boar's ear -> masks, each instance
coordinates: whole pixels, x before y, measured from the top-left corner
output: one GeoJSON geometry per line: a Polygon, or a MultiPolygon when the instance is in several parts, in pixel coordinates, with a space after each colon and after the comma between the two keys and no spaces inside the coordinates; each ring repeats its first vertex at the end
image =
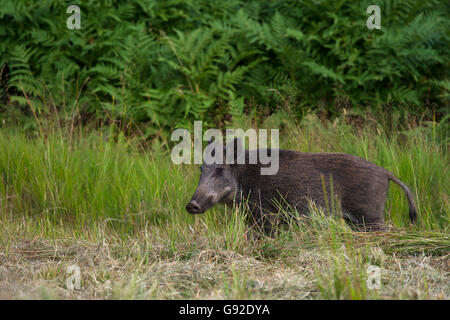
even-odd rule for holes
{"type": "Polygon", "coordinates": [[[239,163],[240,164],[244,163],[242,160],[238,162],[238,159],[242,157],[242,153],[243,151],[241,139],[237,137],[235,137],[233,141],[224,146],[224,154],[226,162],[224,163],[229,164],[235,164],[239,163]],[[229,153],[231,152],[232,154],[229,153]]]}

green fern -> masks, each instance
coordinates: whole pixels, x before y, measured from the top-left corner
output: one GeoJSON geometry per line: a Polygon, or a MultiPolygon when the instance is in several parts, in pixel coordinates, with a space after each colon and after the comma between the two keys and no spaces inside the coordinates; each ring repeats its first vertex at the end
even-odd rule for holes
{"type": "Polygon", "coordinates": [[[81,30],[68,30],[65,26],[67,17],[66,8],[73,2],[67,1],[3,0],[0,9],[0,66],[8,65],[7,85],[14,93],[9,103],[26,113],[31,102],[38,112],[50,112],[46,106],[50,101],[59,110],[72,114],[79,111],[100,118],[150,123],[148,133],[189,125],[193,119],[201,119],[211,124],[221,122],[228,113],[237,118],[243,111],[243,101],[250,101],[276,111],[287,96],[297,106],[293,112],[300,116],[305,109],[324,108],[331,112],[339,112],[334,101],[345,96],[355,106],[379,107],[387,104],[406,107],[412,112],[426,112],[424,102],[429,101],[438,104],[437,111],[448,108],[449,50],[449,5],[446,1],[392,0],[378,0],[382,13],[382,30],[368,30],[365,24],[367,19],[366,8],[373,3],[369,1],[321,1],[303,0],[299,1],[187,0],[157,1],[153,0],[105,1],[86,0],[81,2],[82,26],[81,30]]]}

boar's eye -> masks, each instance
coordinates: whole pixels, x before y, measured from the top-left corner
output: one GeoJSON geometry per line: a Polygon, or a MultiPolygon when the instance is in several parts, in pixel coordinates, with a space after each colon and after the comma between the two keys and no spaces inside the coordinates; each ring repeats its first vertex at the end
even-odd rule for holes
{"type": "Polygon", "coordinates": [[[216,175],[222,175],[223,171],[223,168],[216,168],[215,171],[216,175]]]}

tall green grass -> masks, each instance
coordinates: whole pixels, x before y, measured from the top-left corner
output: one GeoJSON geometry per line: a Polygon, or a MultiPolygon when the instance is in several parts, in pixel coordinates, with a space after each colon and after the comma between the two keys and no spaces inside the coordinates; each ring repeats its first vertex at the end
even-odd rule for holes
{"type": "Polygon", "coordinates": [[[186,195],[192,191],[193,180],[190,173],[183,168],[172,165],[168,155],[155,151],[140,152],[137,146],[126,140],[121,133],[115,136],[111,133],[91,133],[70,141],[65,137],[51,134],[45,139],[29,139],[22,133],[1,131],[0,136],[0,170],[2,179],[0,187],[2,198],[1,214],[28,217],[38,216],[49,222],[38,227],[47,234],[52,234],[55,224],[68,227],[75,232],[95,229],[98,222],[109,224],[124,231],[132,231],[133,226],[147,220],[153,224],[173,223],[187,215],[178,215],[186,200],[176,195],[186,195]],[[192,181],[192,186],[185,182],[192,181]]]}
{"type": "MultiPolygon", "coordinates": [[[[40,138],[31,138],[15,130],[3,128],[0,132],[0,186],[2,215],[22,216],[26,219],[37,216],[48,222],[38,226],[48,234],[52,234],[54,225],[68,226],[75,232],[93,228],[99,222],[108,224],[125,232],[132,232],[134,227],[145,222],[184,229],[186,225],[194,225],[195,219],[185,212],[184,206],[194,192],[198,178],[198,171],[195,165],[173,165],[170,159],[170,152],[154,147],[143,148],[135,139],[126,137],[112,127],[106,130],[83,133],[75,137],[70,136],[61,129],[40,138]]],[[[426,126],[403,132],[392,132],[388,135],[377,125],[356,130],[341,119],[327,126],[313,116],[309,116],[301,123],[289,123],[281,133],[281,147],[308,152],[344,152],[358,155],[391,171],[407,184],[414,193],[419,215],[418,229],[448,232],[450,219],[449,186],[450,181],[448,147],[432,138],[432,127],[426,126]]],[[[385,213],[388,223],[400,228],[409,227],[408,206],[403,190],[391,183],[385,213]]],[[[217,226],[221,219],[230,219],[224,208],[218,207],[205,215],[204,221],[211,226],[217,226]]],[[[274,126],[270,118],[263,126],[274,126]]],[[[175,236],[181,235],[178,229],[175,236]]]]}

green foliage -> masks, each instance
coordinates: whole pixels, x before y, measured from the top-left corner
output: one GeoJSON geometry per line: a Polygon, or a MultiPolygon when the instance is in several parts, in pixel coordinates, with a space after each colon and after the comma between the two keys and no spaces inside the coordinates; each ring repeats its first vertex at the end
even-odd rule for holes
{"type": "Polygon", "coordinates": [[[49,113],[48,100],[59,110],[72,114],[76,111],[100,118],[130,120],[137,122],[150,122],[149,135],[160,129],[187,125],[194,119],[215,122],[223,120],[225,115],[237,116],[242,113],[244,100],[276,109],[286,95],[296,102],[296,114],[303,114],[306,108],[322,107],[332,112],[340,111],[336,100],[344,98],[354,105],[380,107],[389,104],[407,106],[411,112],[422,112],[425,100],[445,106],[434,111],[443,111],[448,104],[449,72],[449,37],[448,2],[439,0],[375,1],[381,7],[381,30],[368,30],[366,8],[373,3],[369,1],[282,1],[202,0],[180,1],[132,0],[78,1],[81,11],[81,30],[66,29],[67,7],[75,3],[67,1],[53,1],[3,0],[0,11],[0,67],[7,63],[9,70],[7,87],[14,89],[10,101],[26,106],[30,97],[37,113],[49,113]]]}

